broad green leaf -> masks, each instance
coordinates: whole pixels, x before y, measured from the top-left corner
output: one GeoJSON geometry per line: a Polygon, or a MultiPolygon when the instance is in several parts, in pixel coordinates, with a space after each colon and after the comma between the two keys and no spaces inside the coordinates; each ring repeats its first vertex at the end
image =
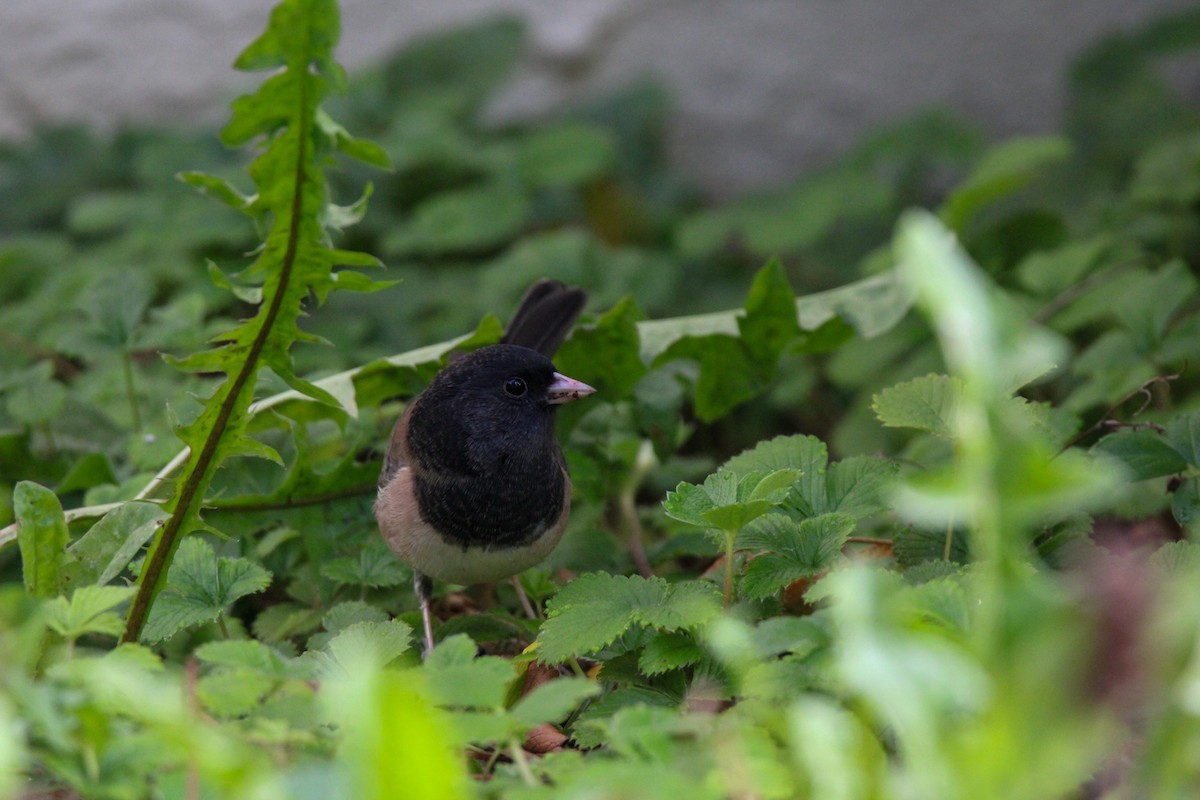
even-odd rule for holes
{"type": "Polygon", "coordinates": [[[565,123],[538,129],[522,137],[517,143],[516,161],[524,180],[533,187],[574,185],[598,177],[609,169],[614,159],[614,147],[608,133],[598,128],[574,123],[565,123]]]}
{"type": "Polygon", "coordinates": [[[160,595],[147,622],[142,638],[150,642],[157,642],[193,625],[217,620],[232,603],[244,596],[262,591],[270,584],[271,576],[265,569],[244,558],[216,558],[210,545],[200,537],[192,536],[182,543],[168,576],[167,587],[160,595]]]}
{"type": "Polygon", "coordinates": [[[408,223],[397,228],[384,241],[385,250],[396,256],[431,255],[497,246],[518,233],[524,224],[529,211],[529,198],[519,187],[498,183],[442,192],[419,205],[408,223]]]}
{"type": "Polygon", "coordinates": [[[167,515],[157,503],[131,502],[122,505],[107,514],[67,549],[67,561],[65,565],[72,582],[78,585],[93,583],[102,585],[111,581],[121,573],[156,531],[160,523],[167,515]]]}
{"type": "Polygon", "coordinates": [[[1166,442],[1161,435],[1149,430],[1121,430],[1106,436],[1096,443],[1092,450],[1118,459],[1130,469],[1129,480],[1138,481],[1179,473],[1187,469],[1188,464],[1184,457],[1166,442]]]}
{"type": "Polygon", "coordinates": [[[961,230],[981,211],[989,205],[1012,194],[1027,185],[1049,166],[1064,160],[1070,155],[1071,147],[1066,139],[1055,137],[1015,139],[996,146],[988,151],[965,181],[956,188],[943,204],[940,215],[950,228],[961,230]]]}
{"type": "Polygon", "coordinates": [[[1172,448],[1193,468],[1200,468],[1200,412],[1194,412],[1173,417],[1166,425],[1166,443],[1172,448]]]}
{"type": "Polygon", "coordinates": [[[65,587],[63,564],[68,535],[66,520],[57,497],[50,490],[30,481],[20,481],[13,491],[13,509],[18,525],[17,539],[21,555],[25,591],[33,597],[52,598],[62,593],[65,587]]]}
{"type": "Polygon", "coordinates": [[[913,428],[949,438],[953,436],[953,416],[958,398],[962,391],[961,381],[950,376],[930,374],[885,389],[873,397],[872,409],[882,424],[889,427],[913,428]]]}

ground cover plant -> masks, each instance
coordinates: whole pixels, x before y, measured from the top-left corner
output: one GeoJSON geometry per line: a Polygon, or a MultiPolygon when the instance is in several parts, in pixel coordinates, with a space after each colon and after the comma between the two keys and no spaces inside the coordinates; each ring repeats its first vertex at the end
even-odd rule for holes
{"type": "Polygon", "coordinates": [[[0,153],[0,343],[0,797],[726,798],[1189,797],[1200,791],[1199,413],[1193,360],[1200,338],[1200,115],[1162,76],[1161,63],[1200,44],[1200,16],[1184,14],[1100,43],[1073,68],[1065,134],[992,143],[944,113],[923,114],[877,133],[835,164],[776,193],[709,208],[661,160],[665,98],[645,85],[532,125],[489,127],[480,110],[521,52],[521,27],[500,19],[417,43],[372,74],[347,79],[334,59],[339,13],[332,0],[283,0],[236,66],[264,76],[219,135],[130,131],[107,140],[64,129],[0,153]],[[385,431],[450,352],[492,342],[522,289],[543,275],[586,287],[594,299],[556,364],[600,391],[559,416],[576,490],[570,531],[548,562],[520,577],[537,617],[527,618],[508,585],[471,593],[438,586],[437,647],[422,661],[409,574],[380,541],[370,510],[385,431]]]}

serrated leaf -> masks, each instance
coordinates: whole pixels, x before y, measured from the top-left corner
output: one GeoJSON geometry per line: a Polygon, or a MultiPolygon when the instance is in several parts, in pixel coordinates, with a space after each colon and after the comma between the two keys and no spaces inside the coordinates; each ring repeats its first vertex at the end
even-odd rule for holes
{"type": "Polygon", "coordinates": [[[843,514],[827,514],[798,522],[784,515],[776,514],[764,517],[756,524],[751,536],[738,542],[742,546],[767,551],[750,561],[745,570],[739,585],[742,595],[751,599],[762,599],[770,596],[793,581],[812,576],[830,567],[840,555],[841,549],[856,524],[853,517],[843,514]]]}
{"type": "Polygon", "coordinates": [[[385,622],[388,615],[380,609],[358,600],[340,602],[328,610],[322,620],[322,625],[326,631],[336,633],[349,626],[361,622],[385,622]]]}
{"type": "Polygon", "coordinates": [[[543,683],[524,696],[511,708],[510,713],[514,719],[527,726],[531,727],[544,722],[557,722],[573,710],[585,699],[600,694],[600,687],[593,681],[583,678],[558,678],[543,683]]]}
{"type": "MultiPolygon", "coordinates": [[[[248,422],[260,371],[266,367],[294,391],[337,408],[338,401],[332,394],[296,375],[289,348],[296,342],[313,340],[297,324],[313,297],[323,299],[336,284],[334,253],[343,262],[346,255],[329,247],[330,226],[339,216],[331,212],[324,170],[330,165],[329,155],[343,144],[355,155],[376,161],[377,151],[350,138],[321,111],[326,94],[344,86],[344,74],[332,57],[341,27],[336,2],[301,3],[286,0],[273,10],[267,30],[238,57],[238,68],[272,70],[255,91],[234,100],[232,117],[220,136],[230,147],[255,142],[262,148],[247,169],[257,192],[244,211],[255,220],[264,237],[250,264],[239,272],[239,281],[264,288],[255,315],[218,335],[209,350],[174,361],[179,367],[224,376],[193,421],[174,428],[188,449],[186,460],[174,475],[175,491],[164,504],[168,517],[143,560],[138,592],[130,606],[125,639],[138,638],[164,588],[185,534],[205,528],[201,515],[215,473],[229,457],[244,455],[280,460],[275,450],[248,437],[248,422]]],[[[168,601],[153,638],[161,638],[200,618],[202,612],[193,600],[177,593],[168,601]]],[[[225,190],[198,179],[223,194],[225,190]]]]}
{"type": "Polygon", "coordinates": [[[668,492],[663,504],[664,509],[668,516],[683,522],[705,528],[708,524],[704,514],[713,508],[712,499],[703,487],[688,483],[682,481],[673,492],[668,492]]]}
{"type": "Polygon", "coordinates": [[[953,416],[962,388],[961,380],[949,376],[931,374],[884,389],[873,397],[872,409],[881,423],[888,427],[913,428],[948,438],[953,435],[953,416]]]}
{"type": "Polygon", "coordinates": [[[653,676],[695,664],[705,657],[705,650],[688,634],[676,632],[668,632],[655,635],[643,649],[638,660],[638,668],[644,675],[653,676]]]}
{"type": "Polygon", "coordinates": [[[321,673],[328,676],[350,673],[369,668],[374,669],[386,666],[410,649],[412,628],[404,622],[395,619],[382,622],[359,622],[346,627],[329,640],[322,650],[308,652],[304,657],[312,659],[321,673]]]}
{"type": "Polygon", "coordinates": [[[513,665],[507,660],[492,656],[476,657],[477,647],[466,635],[456,635],[443,640],[428,657],[423,667],[430,689],[443,706],[497,710],[504,706],[508,686],[516,677],[513,665]]]}
{"type": "Polygon", "coordinates": [[[50,490],[31,481],[19,481],[13,492],[13,510],[18,526],[17,538],[22,561],[23,578],[26,592],[33,597],[52,598],[62,593],[65,587],[63,568],[64,556],[69,537],[66,520],[58,498],[50,490]]]}
{"type": "Polygon", "coordinates": [[[166,587],[155,604],[143,633],[143,638],[150,642],[159,641],[195,624],[214,621],[238,598],[264,590],[270,584],[271,576],[264,568],[244,558],[216,558],[210,545],[201,538],[193,536],[182,542],[169,574],[166,587]]]}
{"type": "Polygon", "coordinates": [[[697,582],[670,584],[660,578],[647,579],[636,576],[620,576],[601,573],[588,573],[573,580],[547,603],[548,617],[539,634],[537,657],[547,663],[558,663],[573,655],[593,652],[609,644],[635,623],[663,630],[689,629],[704,623],[718,613],[719,605],[713,584],[697,582]]]}
{"type": "Polygon", "coordinates": [[[374,537],[359,549],[356,557],[338,558],[320,566],[320,575],[340,583],[377,588],[398,586],[409,580],[411,574],[407,568],[399,562],[381,539],[374,537]]]}

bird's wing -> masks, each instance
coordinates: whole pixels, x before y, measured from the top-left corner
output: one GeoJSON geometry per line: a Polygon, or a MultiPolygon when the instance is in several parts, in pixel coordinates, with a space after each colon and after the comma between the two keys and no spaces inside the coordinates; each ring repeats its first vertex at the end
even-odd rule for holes
{"type": "Polygon", "coordinates": [[[401,416],[394,426],[390,436],[377,486],[381,488],[387,485],[403,467],[409,463],[410,455],[407,444],[407,432],[409,421],[414,403],[410,402],[401,416]]]}

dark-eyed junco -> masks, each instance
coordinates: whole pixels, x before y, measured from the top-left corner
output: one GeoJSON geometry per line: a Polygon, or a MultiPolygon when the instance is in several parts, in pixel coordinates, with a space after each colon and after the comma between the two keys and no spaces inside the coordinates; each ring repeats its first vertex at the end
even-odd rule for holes
{"type": "Polygon", "coordinates": [[[539,281],[526,292],[500,343],[485,347],[451,361],[409,405],[392,430],[380,477],[374,510],[383,537],[399,558],[414,569],[414,584],[422,612],[427,648],[432,649],[431,577],[459,585],[493,581],[519,573],[543,560],[559,542],[568,519],[571,487],[562,451],[553,433],[557,405],[594,393],[594,388],[558,373],[550,360],[584,307],[587,294],[556,281],[539,281]]]}

